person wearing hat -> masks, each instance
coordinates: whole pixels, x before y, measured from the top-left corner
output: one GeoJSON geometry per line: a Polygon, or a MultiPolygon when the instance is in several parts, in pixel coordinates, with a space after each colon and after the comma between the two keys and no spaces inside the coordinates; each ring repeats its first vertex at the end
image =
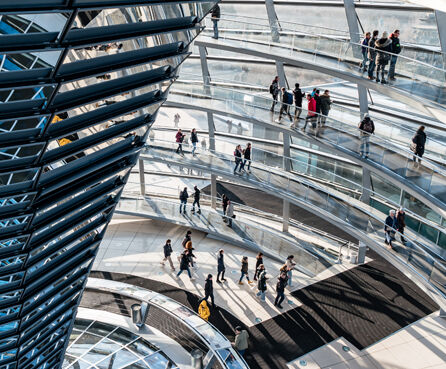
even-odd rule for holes
{"type": "Polygon", "coordinates": [[[374,134],[375,127],[373,122],[370,117],[368,113],[365,113],[364,116],[363,120],[360,122],[359,126],[361,143],[360,146],[360,154],[362,158],[367,159],[369,154],[369,146],[370,135],[374,134]]]}
{"type": "Polygon", "coordinates": [[[392,40],[388,38],[388,33],[383,31],[382,37],[375,42],[375,49],[377,50],[376,65],[377,63],[376,82],[381,82],[382,84],[386,84],[385,75],[385,69],[389,62],[391,57],[392,47],[392,40]],[[379,74],[381,70],[381,80],[379,74]]]}

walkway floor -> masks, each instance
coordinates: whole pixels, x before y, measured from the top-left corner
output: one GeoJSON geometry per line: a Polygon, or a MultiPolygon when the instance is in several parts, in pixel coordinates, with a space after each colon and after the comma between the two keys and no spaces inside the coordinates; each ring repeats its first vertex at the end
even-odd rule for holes
{"type": "MultiPolygon", "coordinates": [[[[436,305],[399,271],[375,255],[369,255],[376,260],[316,282],[296,291],[288,293],[283,314],[272,306],[273,286],[269,286],[267,304],[261,304],[255,295],[256,289],[247,285],[240,286],[236,284],[238,276],[238,262],[242,254],[249,255],[251,268],[253,263],[253,253],[225,243],[228,281],[228,286],[216,286],[216,302],[220,307],[211,311],[211,322],[231,339],[235,325],[242,324],[248,327],[251,339],[247,360],[251,368],[284,369],[289,362],[342,336],[358,348],[362,349],[438,309],[436,305]]],[[[159,263],[163,243],[167,237],[172,238],[174,251],[178,251],[185,229],[161,222],[114,219],[108,229],[107,236],[101,246],[94,268],[106,273],[92,273],[94,277],[111,278],[139,285],[168,295],[196,310],[200,298],[203,294],[203,275],[215,268],[215,251],[222,247],[220,243],[193,232],[200,267],[198,281],[191,281],[184,275],[177,281],[166,266],[164,270],[159,263]],[[124,273],[119,275],[110,272],[124,273]]],[[[266,260],[268,270],[277,270],[278,264],[266,260]]]]}

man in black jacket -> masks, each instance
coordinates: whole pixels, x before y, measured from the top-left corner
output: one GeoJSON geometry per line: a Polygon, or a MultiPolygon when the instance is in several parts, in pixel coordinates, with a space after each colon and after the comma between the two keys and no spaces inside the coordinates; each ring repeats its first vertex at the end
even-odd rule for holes
{"type": "Polygon", "coordinates": [[[214,39],[218,39],[218,22],[220,18],[220,8],[218,4],[216,4],[212,10],[211,15],[211,19],[213,23],[214,36],[213,37],[214,39]]]}
{"type": "Polygon", "coordinates": [[[401,51],[401,47],[399,38],[400,32],[399,30],[396,30],[391,34],[390,39],[392,42],[391,52],[397,55],[392,55],[390,60],[389,75],[389,79],[391,80],[395,80],[395,67],[397,60],[398,56],[397,56],[401,51]]]}
{"type": "Polygon", "coordinates": [[[194,186],[194,201],[192,205],[192,211],[194,214],[195,210],[195,205],[197,205],[198,209],[197,213],[200,214],[201,214],[200,199],[200,195],[201,191],[199,190],[197,186],[194,186]]]}
{"type": "Polygon", "coordinates": [[[205,281],[205,288],[204,286],[205,294],[205,298],[203,298],[207,301],[209,297],[211,298],[212,306],[214,309],[215,307],[213,289],[213,287],[212,274],[208,274],[208,275],[205,281]]]}
{"type": "Polygon", "coordinates": [[[375,79],[374,78],[374,73],[376,65],[376,57],[375,42],[377,41],[379,32],[378,30],[374,30],[372,34],[372,37],[370,38],[368,46],[369,46],[368,51],[369,64],[368,71],[368,78],[371,80],[375,79]]]}
{"type": "Polygon", "coordinates": [[[293,91],[295,107],[295,112],[294,119],[299,121],[302,110],[302,101],[304,96],[305,98],[305,92],[303,92],[301,91],[299,83],[297,83],[295,84],[295,88],[293,91]]]}

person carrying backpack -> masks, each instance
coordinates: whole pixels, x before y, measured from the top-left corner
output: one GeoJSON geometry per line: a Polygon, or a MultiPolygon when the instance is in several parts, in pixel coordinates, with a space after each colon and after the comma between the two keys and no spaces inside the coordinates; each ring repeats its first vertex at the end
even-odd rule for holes
{"type": "Polygon", "coordinates": [[[181,129],[178,129],[178,130],[175,137],[176,139],[176,143],[178,143],[178,147],[176,151],[177,155],[178,154],[184,155],[183,151],[182,146],[185,136],[182,132],[181,129]]]}
{"type": "Polygon", "coordinates": [[[291,104],[292,106],[293,100],[293,95],[290,93],[286,91],[285,87],[282,87],[281,92],[282,90],[282,102],[279,114],[279,116],[278,120],[280,121],[282,117],[283,114],[287,114],[291,122],[293,122],[292,116],[291,115],[289,111],[291,104]]]}
{"type": "Polygon", "coordinates": [[[180,214],[182,213],[182,209],[186,214],[186,208],[187,200],[189,196],[187,191],[187,187],[184,187],[183,191],[181,191],[179,196],[180,202],[180,214]]]}
{"type": "Polygon", "coordinates": [[[367,159],[369,154],[369,148],[370,144],[369,143],[370,137],[374,132],[375,128],[374,123],[371,119],[368,113],[367,112],[364,116],[363,120],[360,122],[359,126],[361,143],[360,146],[360,154],[362,158],[367,159]]]}
{"type": "Polygon", "coordinates": [[[270,111],[273,112],[274,112],[275,105],[276,105],[279,92],[279,78],[277,75],[273,80],[269,88],[269,92],[272,96],[273,102],[270,111]]]}

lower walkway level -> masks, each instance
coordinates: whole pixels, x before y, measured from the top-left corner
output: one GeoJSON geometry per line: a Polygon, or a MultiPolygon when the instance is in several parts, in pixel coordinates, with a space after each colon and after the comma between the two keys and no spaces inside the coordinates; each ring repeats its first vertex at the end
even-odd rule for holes
{"type": "MultiPolygon", "coordinates": [[[[366,264],[348,269],[324,279],[316,280],[296,290],[287,290],[283,312],[271,305],[275,295],[273,283],[268,283],[267,302],[262,304],[256,296],[256,287],[247,285],[238,286],[239,258],[245,254],[249,257],[251,278],[254,265],[254,253],[220,241],[210,239],[198,231],[193,231],[192,237],[199,267],[194,282],[183,274],[178,281],[171,273],[168,266],[163,267],[159,263],[162,258],[162,247],[166,238],[171,238],[175,253],[181,250],[181,240],[187,229],[157,221],[114,218],[109,228],[96,260],[92,277],[112,279],[141,286],[167,295],[197,311],[199,300],[203,297],[204,275],[211,273],[215,275],[216,264],[215,253],[219,248],[225,248],[228,283],[223,286],[214,284],[217,308],[211,310],[210,322],[229,338],[233,340],[233,328],[242,323],[250,333],[250,349],[245,358],[251,368],[273,369],[299,368],[299,364],[293,361],[338,339],[343,336],[356,350],[370,351],[371,358],[374,353],[372,345],[400,329],[438,310],[437,306],[413,283],[405,277],[402,273],[372,252],[368,256],[373,260],[366,264]]],[[[377,356],[371,365],[362,368],[412,368],[390,355],[384,358],[377,356]]],[[[266,259],[267,270],[274,277],[279,264],[266,259]]],[[[432,351],[431,355],[446,362],[442,352],[432,351]]],[[[305,278],[295,274],[294,278],[305,278]]]]}

